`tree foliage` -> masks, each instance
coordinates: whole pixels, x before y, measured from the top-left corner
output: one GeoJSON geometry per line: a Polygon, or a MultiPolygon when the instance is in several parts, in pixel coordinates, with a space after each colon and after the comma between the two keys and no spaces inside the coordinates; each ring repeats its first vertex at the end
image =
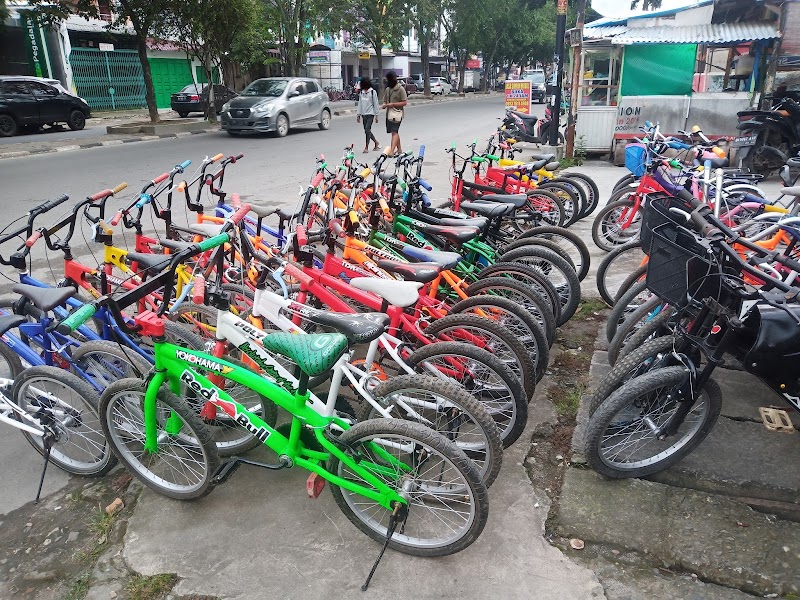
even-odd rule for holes
{"type": "Polygon", "coordinates": [[[662,4],[662,0],[631,0],[631,10],[636,9],[641,2],[642,5],[642,10],[657,10],[661,8],[662,4]]]}
{"type": "Polygon", "coordinates": [[[401,43],[404,35],[410,28],[411,20],[409,16],[410,8],[404,0],[349,0],[346,6],[345,12],[349,30],[354,34],[356,42],[361,42],[374,49],[377,59],[379,72],[383,74],[383,49],[385,45],[396,47],[401,43]]]}

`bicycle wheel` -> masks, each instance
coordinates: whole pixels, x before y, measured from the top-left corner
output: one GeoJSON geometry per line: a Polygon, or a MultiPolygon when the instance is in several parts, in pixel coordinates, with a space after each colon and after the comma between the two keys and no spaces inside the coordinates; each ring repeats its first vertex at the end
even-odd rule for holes
{"type": "Polygon", "coordinates": [[[426,335],[445,341],[458,341],[468,343],[484,349],[502,360],[512,371],[522,383],[527,399],[532,398],[536,384],[536,366],[522,343],[500,324],[482,316],[461,314],[450,314],[442,318],[435,320],[424,329],[426,335]]]}
{"type": "Polygon", "coordinates": [[[638,238],[615,248],[604,257],[598,266],[596,277],[597,289],[604,302],[610,306],[614,305],[616,297],[622,285],[632,273],[646,266],[647,257],[642,249],[640,240],[638,238]]]}
{"type": "Polygon", "coordinates": [[[580,303],[580,282],[574,269],[557,254],[544,248],[528,246],[507,252],[502,257],[504,262],[517,262],[531,266],[542,273],[553,285],[558,292],[561,309],[561,313],[556,319],[557,325],[562,325],[568,321],[574,313],[580,303]]]}
{"type": "Polygon", "coordinates": [[[629,314],[622,324],[618,326],[614,336],[609,344],[608,351],[608,358],[609,364],[614,365],[619,357],[621,350],[640,329],[647,324],[657,318],[666,307],[665,303],[660,298],[653,296],[629,314]]]}
{"type": "Polygon", "coordinates": [[[523,345],[530,355],[536,367],[536,383],[543,377],[549,363],[549,348],[544,330],[538,321],[520,305],[510,299],[497,296],[489,296],[481,295],[459,301],[450,310],[450,314],[476,314],[490,318],[501,324],[513,334],[523,345]]]}
{"type": "Polygon", "coordinates": [[[651,339],[672,333],[670,323],[675,312],[674,308],[670,306],[666,306],[653,318],[646,323],[635,332],[622,347],[615,358],[613,365],[628,354],[651,339]]]}
{"type": "Polygon", "coordinates": [[[634,214],[633,210],[634,204],[633,200],[628,199],[611,203],[599,211],[592,225],[592,238],[596,245],[608,253],[616,247],[627,243],[638,237],[642,219],[641,210],[637,209],[634,214]]]}
{"type": "MultiPolygon", "coordinates": [[[[36,366],[26,369],[16,377],[11,393],[11,400],[20,408],[43,426],[42,431],[49,429],[56,435],[50,451],[49,460],[64,471],[82,476],[100,476],[109,472],[117,463],[103,434],[98,416],[99,397],[87,382],[60,368],[45,366],[36,366]]],[[[44,455],[43,438],[22,430],[23,435],[40,454],[44,455]]]]}
{"type": "Polygon", "coordinates": [[[682,365],[657,369],[630,381],[611,395],[590,418],[586,434],[585,455],[591,468],[602,475],[612,478],[642,477],[656,473],[674,465],[696,448],[713,428],[721,410],[721,394],[719,386],[711,378],[698,392],[698,397],[674,433],[668,433],[665,428],[684,401],[682,395],[690,372],[682,365]]]}
{"type": "Polygon", "coordinates": [[[593,414],[604,400],[612,393],[626,382],[659,366],[664,366],[660,359],[675,346],[676,336],[670,335],[651,339],[618,361],[608,374],[602,379],[596,389],[592,394],[589,406],[589,415],[593,414]]]}
{"type": "MultiPolygon", "coordinates": [[[[397,529],[388,546],[406,554],[429,557],[450,555],[463,550],[478,538],[488,519],[488,494],[475,466],[462,451],[440,434],[419,424],[398,419],[376,419],[358,423],[341,435],[337,441],[348,448],[348,454],[357,464],[370,470],[375,477],[397,490],[408,500],[408,517],[397,529]]],[[[379,543],[385,540],[390,512],[378,504],[354,492],[331,484],[332,495],[345,516],[360,530],[379,543]]],[[[328,462],[328,471],[346,480],[368,485],[347,465],[334,456],[328,462]]]]}
{"type": "Polygon", "coordinates": [[[522,433],[526,425],[527,417],[527,402],[521,382],[501,360],[484,350],[459,342],[437,342],[415,350],[405,361],[410,367],[418,372],[442,379],[455,381],[461,385],[486,408],[499,428],[504,447],[510,446],[522,433]]]}
{"type": "Polygon", "coordinates": [[[465,291],[469,297],[485,295],[491,297],[503,297],[513,301],[529,311],[541,326],[546,335],[548,347],[551,347],[555,338],[556,324],[553,307],[539,293],[522,283],[506,277],[490,277],[473,283],[465,291]]]}
{"type": "Polygon", "coordinates": [[[152,453],[146,450],[143,404],[147,383],[137,379],[127,379],[115,382],[106,389],[100,400],[101,423],[105,434],[117,456],[127,469],[145,485],[161,495],[180,500],[193,500],[207,495],[214,488],[213,477],[219,465],[219,458],[210,432],[193,410],[165,388],[159,390],[156,401],[158,452],[152,453]]]}
{"type": "MultiPolygon", "coordinates": [[[[561,304],[559,294],[552,282],[540,271],[526,264],[516,261],[512,262],[501,261],[482,269],[477,275],[478,281],[483,281],[488,278],[496,278],[509,279],[516,283],[521,285],[532,293],[534,300],[543,300],[546,309],[551,310],[556,325],[561,316],[561,304]]],[[[543,302],[533,302],[538,306],[543,302]]]]}
{"type": "Polygon", "coordinates": [[[595,181],[587,175],[579,172],[567,171],[561,176],[571,179],[583,188],[586,195],[587,203],[582,214],[581,218],[591,215],[597,207],[599,203],[599,190],[595,181]]]}
{"type": "Polygon", "coordinates": [[[575,213],[567,226],[574,224],[583,217],[588,201],[586,193],[582,186],[569,178],[560,175],[551,181],[565,186],[576,195],[577,201],[575,213]]]}
{"type": "Polygon", "coordinates": [[[520,244],[525,240],[531,238],[541,238],[557,244],[570,258],[572,263],[575,267],[579,280],[583,281],[588,273],[590,266],[590,254],[588,248],[579,235],[564,228],[548,226],[539,226],[522,233],[506,250],[512,250],[515,244],[520,244]]]}
{"type": "Polygon", "coordinates": [[[631,288],[616,301],[610,313],[606,323],[606,337],[608,342],[612,341],[618,329],[631,314],[645,302],[653,297],[653,294],[647,290],[646,281],[636,281],[631,288]]]}
{"type": "Polygon", "coordinates": [[[631,173],[629,173],[618,180],[615,184],[612,190],[612,193],[617,191],[619,189],[628,186],[637,184],[637,180],[636,176],[631,173]]]}
{"type": "Polygon", "coordinates": [[[571,185],[561,182],[549,181],[538,185],[536,189],[542,189],[554,193],[561,201],[564,208],[565,217],[563,226],[568,227],[574,223],[580,213],[581,206],[579,193],[571,185]]]}
{"type": "MultiPolygon", "coordinates": [[[[570,265],[577,273],[577,268],[570,255],[562,248],[558,244],[546,239],[538,237],[520,237],[512,242],[501,251],[505,252],[532,245],[543,247],[556,253],[570,265]]],[[[500,257],[502,260],[502,253],[500,257]]]]}
{"type": "Polygon", "coordinates": [[[101,392],[110,384],[123,378],[144,378],[153,366],[131,349],[121,349],[116,343],[108,341],[94,341],[84,343],[72,352],[73,370],[79,369],[87,376],[88,380],[95,389],[101,392]]]}
{"type": "Polygon", "coordinates": [[[561,198],[555,193],[544,189],[536,188],[525,193],[528,197],[527,206],[540,213],[544,222],[551,226],[562,227],[567,219],[566,212],[561,198]]]}
{"type": "MultiPolygon", "coordinates": [[[[418,422],[440,433],[462,450],[478,468],[482,480],[488,489],[495,480],[502,465],[503,448],[499,430],[491,417],[481,404],[457,384],[422,375],[402,375],[390,379],[378,385],[371,393],[390,412],[393,417],[418,422]]],[[[370,403],[364,403],[356,417],[358,422],[383,416],[370,403]]]]}

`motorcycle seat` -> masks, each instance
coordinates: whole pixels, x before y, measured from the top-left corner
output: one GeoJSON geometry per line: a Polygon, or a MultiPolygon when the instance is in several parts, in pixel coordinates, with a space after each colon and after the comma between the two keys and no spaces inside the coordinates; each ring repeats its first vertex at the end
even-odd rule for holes
{"type": "Polygon", "coordinates": [[[509,203],[498,203],[466,202],[462,202],[461,207],[466,210],[476,213],[489,218],[498,218],[506,215],[512,213],[515,209],[514,205],[509,203]]]}
{"type": "Polygon", "coordinates": [[[440,268],[438,264],[431,262],[410,263],[402,262],[386,259],[377,260],[377,266],[388,272],[401,277],[405,280],[423,283],[428,283],[434,280],[440,274],[440,268]]]}
{"type": "Polygon", "coordinates": [[[414,304],[419,300],[419,290],[423,284],[412,281],[401,281],[389,280],[367,277],[357,277],[350,280],[350,284],[357,289],[370,292],[378,296],[392,305],[405,308],[414,304]]]}
{"type": "Polygon", "coordinates": [[[517,111],[511,110],[510,113],[516,116],[522,120],[533,124],[539,119],[536,116],[523,113],[517,111]]]}
{"type": "Polygon", "coordinates": [[[512,204],[515,209],[521,208],[527,203],[527,195],[523,193],[521,194],[485,194],[478,199],[482,201],[496,202],[506,204],[512,204]]]}
{"type": "Polygon", "coordinates": [[[419,248],[408,245],[402,248],[401,252],[410,259],[422,262],[428,262],[435,263],[443,270],[449,270],[455,267],[463,258],[460,254],[453,252],[441,251],[419,248]]]}

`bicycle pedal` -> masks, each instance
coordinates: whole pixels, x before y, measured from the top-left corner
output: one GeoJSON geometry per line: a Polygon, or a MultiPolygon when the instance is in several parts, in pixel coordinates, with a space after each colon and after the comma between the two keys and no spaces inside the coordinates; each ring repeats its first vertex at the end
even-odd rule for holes
{"type": "Polygon", "coordinates": [[[241,464],[237,457],[232,457],[232,459],[220,465],[213,477],[212,480],[215,484],[220,484],[225,482],[238,469],[241,464]]]}
{"type": "Polygon", "coordinates": [[[316,473],[311,473],[308,477],[306,483],[306,490],[310,498],[315,499],[319,498],[325,486],[326,480],[324,479],[316,473]]]}
{"type": "Polygon", "coordinates": [[[767,407],[760,407],[759,411],[763,423],[767,430],[772,431],[790,433],[794,433],[795,429],[789,415],[785,410],[767,407]]]}

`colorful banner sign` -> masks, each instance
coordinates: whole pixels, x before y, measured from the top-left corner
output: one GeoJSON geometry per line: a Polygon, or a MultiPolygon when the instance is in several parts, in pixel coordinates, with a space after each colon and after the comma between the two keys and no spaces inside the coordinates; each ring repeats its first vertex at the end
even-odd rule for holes
{"type": "Polygon", "coordinates": [[[531,114],[531,81],[527,80],[507,80],[505,83],[505,107],[522,113],[531,114]]]}
{"type": "Polygon", "coordinates": [[[43,42],[41,29],[35,16],[31,13],[27,11],[20,11],[20,16],[25,32],[25,37],[29,58],[32,66],[37,77],[51,77],[47,65],[47,60],[44,54],[46,51],[43,42]]]}
{"type": "Polygon", "coordinates": [[[309,51],[307,59],[308,57],[307,63],[326,63],[330,62],[330,51],[309,51]]]}

